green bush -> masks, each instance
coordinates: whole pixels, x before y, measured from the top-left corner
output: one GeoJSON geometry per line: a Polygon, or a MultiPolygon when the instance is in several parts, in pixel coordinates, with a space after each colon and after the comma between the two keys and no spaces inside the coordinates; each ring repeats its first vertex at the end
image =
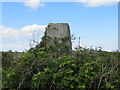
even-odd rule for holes
{"type": "Polygon", "coordinates": [[[70,51],[65,52],[61,51],[59,52],[58,48],[55,49],[53,45],[53,51],[51,46],[50,48],[45,47],[37,48],[37,52],[35,49],[32,49],[27,52],[22,53],[21,57],[19,58],[12,58],[12,55],[10,59],[6,57],[12,53],[12,52],[5,52],[3,56],[3,60],[9,60],[10,64],[11,64],[10,68],[3,68],[3,89],[7,88],[16,89],[28,88],[32,89],[35,88],[42,89],[40,88],[47,89],[55,89],[53,90],[60,89],[65,89],[69,90],[73,88],[74,89],[84,89],[82,88],[89,89],[103,89],[105,88],[110,89],[114,89],[116,90],[120,88],[119,86],[120,80],[119,81],[120,75],[119,70],[120,64],[119,60],[120,56],[120,52],[109,52],[99,51],[91,49],[81,48],[83,47],[78,48],[77,47],[75,51],[70,51]],[[5,56],[6,54],[7,53],[7,56],[5,56]],[[62,53],[62,54],[59,53],[63,52],[62,53]]]}

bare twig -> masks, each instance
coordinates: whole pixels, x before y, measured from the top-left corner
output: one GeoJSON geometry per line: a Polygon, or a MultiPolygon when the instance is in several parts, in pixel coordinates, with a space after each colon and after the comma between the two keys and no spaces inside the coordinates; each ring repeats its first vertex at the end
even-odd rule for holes
{"type": "Polygon", "coordinates": [[[97,90],[99,90],[99,88],[101,84],[102,78],[107,75],[111,73],[119,64],[119,62],[117,65],[112,68],[109,72],[103,74],[100,78],[99,84],[98,85],[97,90]]]}

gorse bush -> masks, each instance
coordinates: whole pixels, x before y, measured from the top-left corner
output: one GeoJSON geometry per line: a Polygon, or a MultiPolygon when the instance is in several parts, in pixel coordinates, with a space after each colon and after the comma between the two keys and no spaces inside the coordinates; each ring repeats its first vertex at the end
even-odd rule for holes
{"type": "MultiPolygon", "coordinates": [[[[120,53],[118,52],[105,52],[101,50],[98,50],[88,49],[80,47],[76,48],[76,50],[72,51],[68,49],[64,49],[67,48],[62,44],[57,43],[49,47],[44,47],[43,43],[42,42],[42,46],[37,45],[35,48],[31,48],[28,52],[24,52],[18,59],[18,57],[12,58],[11,62],[9,63],[11,64],[9,68],[3,68],[3,89],[7,88],[14,89],[21,89],[25,88],[34,89],[38,89],[53,90],[66,89],[68,90],[73,89],[77,90],[82,89],[109,89],[114,89],[116,90],[120,88],[119,86],[120,82],[119,78],[120,76],[119,70],[120,64],[119,57],[120,59],[120,53]],[[64,48],[62,47],[60,46],[64,46],[64,48]]],[[[12,52],[3,52],[3,60],[8,59],[5,55],[11,55],[12,52]]]]}

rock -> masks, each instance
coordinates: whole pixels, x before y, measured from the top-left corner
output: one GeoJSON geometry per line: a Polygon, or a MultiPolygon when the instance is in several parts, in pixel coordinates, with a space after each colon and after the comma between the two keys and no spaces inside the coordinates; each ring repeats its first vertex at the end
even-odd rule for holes
{"type": "Polygon", "coordinates": [[[46,28],[45,35],[43,35],[50,38],[49,41],[48,40],[46,44],[49,45],[54,44],[55,39],[59,44],[67,45],[66,46],[68,47],[72,50],[71,38],[70,33],[70,28],[68,24],[69,23],[49,23],[47,27],[46,28]]]}

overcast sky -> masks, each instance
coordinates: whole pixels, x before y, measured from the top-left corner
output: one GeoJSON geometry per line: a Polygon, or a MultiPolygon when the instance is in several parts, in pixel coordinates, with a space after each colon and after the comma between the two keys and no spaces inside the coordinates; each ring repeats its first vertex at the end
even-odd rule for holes
{"type": "MultiPolygon", "coordinates": [[[[91,47],[89,46],[97,47],[101,46],[104,50],[108,51],[117,50],[118,48],[118,7],[117,3],[107,2],[56,2],[45,2],[43,3],[37,2],[39,0],[35,0],[36,2],[28,2],[30,1],[24,2],[3,2],[2,5],[2,25],[0,25],[0,33],[2,36],[2,42],[0,42],[0,46],[2,46],[1,50],[5,51],[10,50],[18,51],[22,51],[26,49],[29,49],[30,45],[29,46],[30,41],[33,37],[35,34],[34,38],[40,41],[42,36],[43,36],[45,29],[48,23],[69,23],[71,31],[71,34],[73,34],[77,37],[81,37],[81,46],[86,47],[91,47]]],[[[73,45],[75,47],[77,44],[78,39],[77,38],[73,45]]],[[[80,0],[83,1],[85,0],[80,0]]],[[[93,1],[95,0],[90,0],[93,1]]]]}

